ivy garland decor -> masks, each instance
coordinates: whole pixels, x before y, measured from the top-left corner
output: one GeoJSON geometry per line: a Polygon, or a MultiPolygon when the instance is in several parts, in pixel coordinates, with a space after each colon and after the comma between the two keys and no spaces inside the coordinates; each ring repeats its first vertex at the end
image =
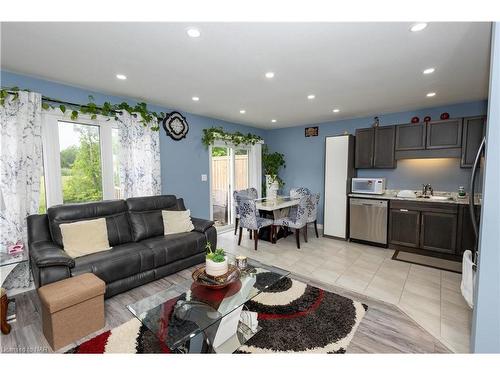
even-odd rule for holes
{"type": "MultiPolygon", "coordinates": [[[[142,102],[132,106],[125,102],[117,104],[112,104],[109,102],[104,102],[101,107],[96,104],[92,95],[88,95],[89,101],[87,104],[68,103],[52,98],[42,96],[42,109],[46,110],[59,108],[63,114],[67,111],[71,111],[70,116],[73,121],[78,119],[79,114],[88,114],[92,120],[96,119],[99,114],[107,117],[112,116],[116,119],[119,119],[115,114],[125,111],[133,115],[137,114],[141,116],[142,120],[140,122],[145,126],[150,123],[158,124],[150,127],[151,131],[160,131],[159,121],[165,117],[165,113],[161,112],[159,114],[148,109],[146,103],[142,102]]],[[[3,88],[0,91],[0,105],[3,106],[6,100],[18,100],[19,96],[19,91],[31,91],[26,89],[20,89],[17,87],[3,88]]]]}
{"type": "Polygon", "coordinates": [[[224,141],[226,144],[231,143],[237,146],[242,145],[254,145],[264,140],[262,137],[250,133],[244,134],[238,131],[233,133],[227,132],[221,127],[212,127],[203,129],[203,133],[202,142],[207,148],[211,145],[213,145],[216,140],[224,141]]]}

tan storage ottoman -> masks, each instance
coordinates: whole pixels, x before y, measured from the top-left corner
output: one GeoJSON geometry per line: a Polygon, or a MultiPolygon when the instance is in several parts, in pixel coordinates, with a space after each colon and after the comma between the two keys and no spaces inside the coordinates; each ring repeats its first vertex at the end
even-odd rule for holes
{"type": "Polygon", "coordinates": [[[91,272],[46,285],[37,290],[42,304],[43,333],[54,351],[79,339],[104,327],[105,323],[104,310],[104,303],[105,283],[91,272]]]}

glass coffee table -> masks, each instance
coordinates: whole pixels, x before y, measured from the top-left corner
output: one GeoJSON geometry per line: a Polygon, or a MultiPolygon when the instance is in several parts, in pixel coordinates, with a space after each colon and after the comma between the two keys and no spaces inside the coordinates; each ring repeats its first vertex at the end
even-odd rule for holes
{"type": "MultiPolygon", "coordinates": [[[[232,353],[257,333],[260,329],[255,314],[243,311],[245,303],[254,298],[290,274],[288,271],[260,263],[256,260],[248,259],[248,267],[241,271],[240,279],[222,289],[211,289],[195,284],[190,280],[171,286],[165,290],[132,304],[127,307],[155,336],[173,352],[182,353],[232,353]],[[247,319],[239,319],[243,315],[247,319]]],[[[228,255],[230,264],[236,264],[233,255],[228,255]]]]}

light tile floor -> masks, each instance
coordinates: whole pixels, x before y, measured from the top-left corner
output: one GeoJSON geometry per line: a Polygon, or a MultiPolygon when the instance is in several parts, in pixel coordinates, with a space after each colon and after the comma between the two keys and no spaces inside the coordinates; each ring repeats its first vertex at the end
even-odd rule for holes
{"type": "Polygon", "coordinates": [[[297,249],[294,235],[281,239],[275,244],[260,240],[258,251],[253,251],[253,242],[246,233],[240,247],[237,243],[237,237],[231,231],[218,235],[218,246],[231,253],[245,255],[254,259],[289,270],[293,273],[360,293],[395,305],[454,352],[467,353],[469,349],[470,332],[472,311],[466,304],[460,292],[460,274],[435,269],[392,260],[393,250],[375,247],[322,237],[316,238],[310,229],[308,243],[301,238],[301,250],[297,249]]]}

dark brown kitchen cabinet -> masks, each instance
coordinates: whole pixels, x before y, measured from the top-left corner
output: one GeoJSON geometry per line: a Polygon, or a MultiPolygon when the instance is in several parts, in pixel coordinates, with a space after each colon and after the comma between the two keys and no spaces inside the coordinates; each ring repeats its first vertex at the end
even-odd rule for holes
{"type": "Polygon", "coordinates": [[[462,118],[458,119],[454,119],[430,122],[426,126],[426,149],[436,149],[457,148],[461,148],[462,134],[462,118]]]}
{"type": "Polygon", "coordinates": [[[466,168],[470,168],[472,167],[478,150],[481,142],[484,135],[485,128],[486,118],[485,116],[474,117],[464,118],[463,125],[462,135],[461,160],[461,167],[466,168]]]}
{"type": "Polygon", "coordinates": [[[457,216],[455,213],[433,212],[424,212],[421,213],[420,238],[420,248],[425,250],[443,253],[456,254],[457,223],[457,216]]]}
{"type": "Polygon", "coordinates": [[[395,156],[394,141],[395,143],[395,126],[386,126],[382,127],[375,128],[374,137],[374,149],[373,168],[386,168],[388,169],[396,167],[395,156]]]}
{"type": "Polygon", "coordinates": [[[458,249],[461,243],[460,236],[461,227],[459,223],[460,218],[458,204],[414,201],[408,201],[390,200],[390,206],[389,247],[398,250],[414,252],[432,256],[444,257],[450,259],[457,259],[459,255],[458,249]]]}
{"type": "Polygon", "coordinates": [[[398,151],[421,150],[425,149],[426,135],[426,131],[425,124],[419,123],[421,124],[412,124],[396,125],[396,133],[395,150],[398,151]]]}
{"type": "Polygon", "coordinates": [[[355,135],[355,168],[372,168],[373,166],[374,135],[374,128],[368,128],[366,129],[357,129],[355,135]]]}
{"type": "Polygon", "coordinates": [[[392,244],[415,248],[419,248],[420,230],[420,212],[404,208],[396,208],[390,210],[389,237],[389,242],[392,244]]]}
{"type": "Polygon", "coordinates": [[[395,168],[394,150],[395,130],[395,126],[383,126],[383,127],[360,129],[356,130],[355,163],[355,168],[382,168],[384,169],[395,168]]]}

